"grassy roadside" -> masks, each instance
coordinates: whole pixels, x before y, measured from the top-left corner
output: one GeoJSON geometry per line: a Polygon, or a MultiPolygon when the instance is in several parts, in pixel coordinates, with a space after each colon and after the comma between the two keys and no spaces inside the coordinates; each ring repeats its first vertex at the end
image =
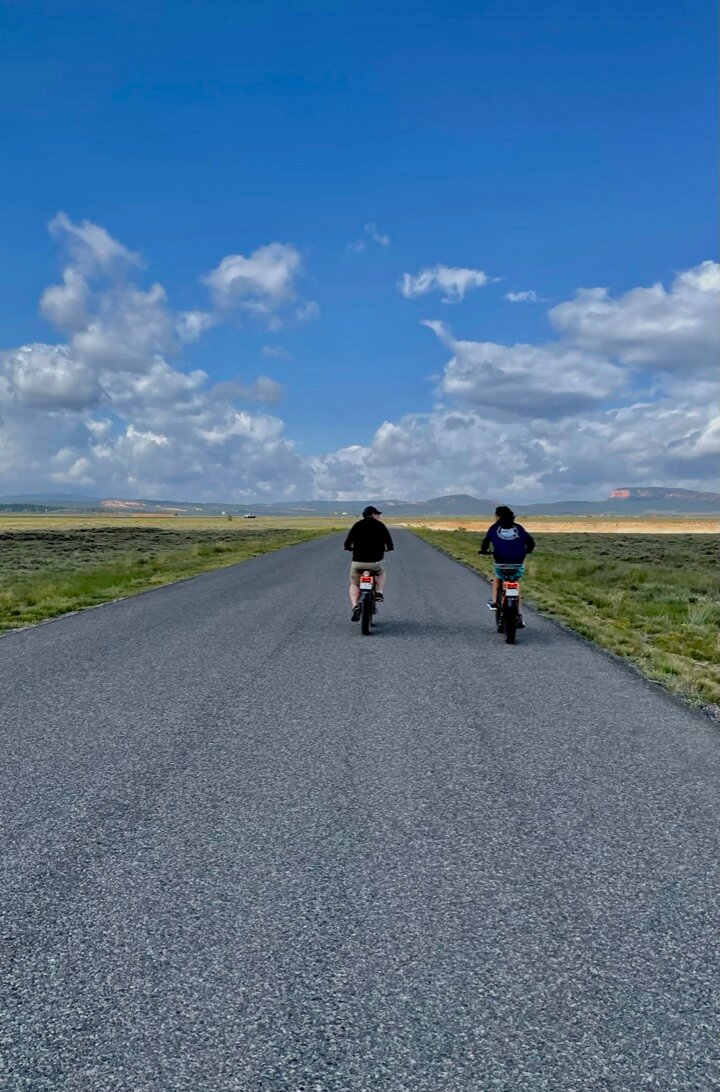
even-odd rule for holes
{"type": "Polygon", "coordinates": [[[330,533],[333,528],[235,528],[217,519],[212,526],[167,529],[124,521],[122,526],[65,525],[60,528],[7,529],[0,521],[0,633],[9,630],[162,585],[330,533]]]}
{"type": "MultiPolygon", "coordinates": [[[[636,534],[542,534],[537,535],[537,551],[529,558],[522,591],[529,603],[604,647],[630,661],[647,676],[696,705],[710,705],[720,713],[720,642],[717,635],[720,618],[720,556],[715,535],[695,534],[690,545],[684,536],[636,534]]],[[[477,554],[482,535],[464,531],[441,531],[415,527],[415,534],[486,576],[491,575],[491,562],[477,554]]]]}

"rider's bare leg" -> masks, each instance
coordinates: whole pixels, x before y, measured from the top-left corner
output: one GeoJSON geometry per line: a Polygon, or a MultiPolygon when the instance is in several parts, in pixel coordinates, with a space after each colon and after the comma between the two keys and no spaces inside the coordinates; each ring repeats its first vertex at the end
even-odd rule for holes
{"type": "Polygon", "coordinates": [[[353,607],[357,605],[359,598],[360,594],[360,590],[358,585],[351,583],[349,588],[349,592],[351,603],[353,607]]]}
{"type": "Polygon", "coordinates": [[[386,572],[382,572],[375,575],[375,588],[377,592],[382,593],[384,588],[386,572]]]}

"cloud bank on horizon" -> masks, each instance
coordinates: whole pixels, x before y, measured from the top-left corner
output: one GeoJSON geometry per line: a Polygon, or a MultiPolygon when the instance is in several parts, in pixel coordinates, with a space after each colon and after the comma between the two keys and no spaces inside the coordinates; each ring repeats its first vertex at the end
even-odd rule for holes
{"type": "MultiPolygon", "coordinates": [[[[248,255],[231,253],[199,278],[208,302],[196,310],[173,310],[161,284],[141,287],[142,260],[100,226],[59,213],[49,226],[65,257],[61,281],[42,292],[39,310],[63,340],[27,344],[0,352],[0,491],[7,493],[55,489],[107,494],[201,500],[336,499],[373,495],[418,498],[461,491],[526,500],[595,495],[622,484],[669,484],[699,489],[714,488],[720,441],[714,370],[719,340],[720,265],[708,260],[677,273],[667,287],[660,282],[613,296],[606,287],[584,288],[547,311],[554,336],[544,342],[508,344],[458,336],[450,324],[433,317],[421,320],[446,356],[431,409],[380,422],[370,444],[351,443],[331,453],[302,454],[279,417],[266,408],[282,399],[282,388],[272,377],[260,374],[217,383],[206,368],[182,369],[184,346],[201,341],[211,328],[246,321],[272,332],[320,318],[319,305],[299,293],[306,259],[289,243],[269,242],[248,255]]],[[[482,270],[438,265],[402,275],[397,284],[404,299],[454,303],[491,282],[482,270]]],[[[534,290],[505,294],[510,302],[543,302],[534,290]]],[[[384,249],[390,240],[370,223],[366,235],[384,249]]],[[[286,351],[269,349],[265,356],[279,358],[286,351]]]]}

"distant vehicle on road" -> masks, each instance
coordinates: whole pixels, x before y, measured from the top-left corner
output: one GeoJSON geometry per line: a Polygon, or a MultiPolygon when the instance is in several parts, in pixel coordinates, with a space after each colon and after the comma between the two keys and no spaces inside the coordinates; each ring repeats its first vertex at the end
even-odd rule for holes
{"type": "Polygon", "coordinates": [[[257,518],[255,514],[247,513],[245,513],[243,518],[248,519],[253,519],[257,518]]]}

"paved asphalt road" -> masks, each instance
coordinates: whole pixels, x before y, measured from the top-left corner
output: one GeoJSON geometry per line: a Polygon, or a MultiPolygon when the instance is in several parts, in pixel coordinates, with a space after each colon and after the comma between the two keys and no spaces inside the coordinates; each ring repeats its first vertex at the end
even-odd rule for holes
{"type": "Polygon", "coordinates": [[[493,633],[481,580],[406,532],[398,532],[380,624],[369,639],[349,622],[340,536],[308,544],[0,639],[3,841],[2,937],[4,962],[0,1087],[15,1092],[463,1092],[467,1090],[707,1090],[720,1088],[720,930],[718,870],[720,730],[590,647],[534,614],[513,648],[493,633]]]}

